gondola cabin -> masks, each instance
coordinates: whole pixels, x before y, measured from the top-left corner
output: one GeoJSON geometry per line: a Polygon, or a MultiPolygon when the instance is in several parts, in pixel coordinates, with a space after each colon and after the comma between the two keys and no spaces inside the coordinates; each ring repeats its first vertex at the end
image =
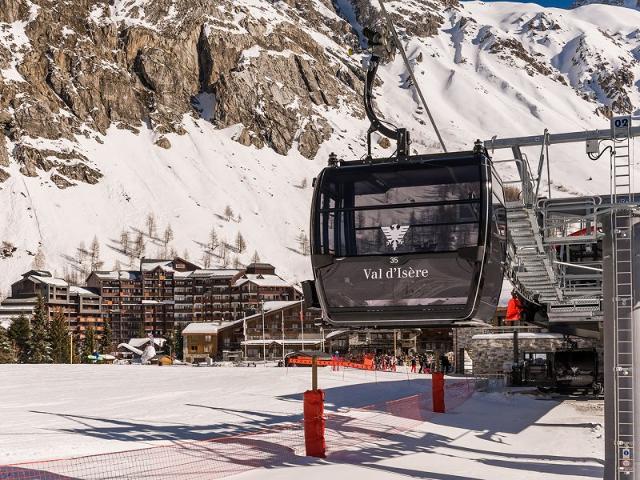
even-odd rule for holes
{"type": "Polygon", "coordinates": [[[475,151],[447,154],[410,156],[403,159],[371,160],[330,165],[316,179],[312,208],[311,229],[311,258],[315,281],[315,292],[325,320],[333,325],[346,327],[474,325],[487,323],[494,315],[501,290],[506,249],[506,219],[502,186],[493,171],[490,159],[483,148],[475,151]]]}

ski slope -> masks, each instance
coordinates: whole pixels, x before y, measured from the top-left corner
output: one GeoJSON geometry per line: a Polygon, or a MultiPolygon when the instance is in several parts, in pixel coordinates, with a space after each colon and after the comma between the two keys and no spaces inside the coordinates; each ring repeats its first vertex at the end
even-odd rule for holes
{"type": "MultiPolygon", "coordinates": [[[[0,375],[3,379],[3,398],[0,407],[0,465],[155,447],[237,435],[301,420],[301,395],[309,386],[311,370],[303,368],[215,368],[76,365],[0,366],[0,375]]],[[[334,434],[328,438],[329,457],[321,461],[285,452],[285,456],[274,455],[241,467],[237,479],[351,478],[393,479],[410,477],[438,479],[575,479],[602,478],[604,448],[602,434],[602,404],[582,401],[558,403],[549,399],[498,393],[478,393],[445,415],[430,414],[422,421],[409,406],[385,415],[387,424],[397,429],[375,437],[364,427],[374,425],[383,416],[376,406],[365,413],[359,430],[344,430],[344,435],[355,435],[355,442],[344,448],[337,447],[344,439],[334,434]]],[[[326,412],[331,416],[357,415],[360,407],[430,392],[430,377],[425,375],[356,371],[336,372],[321,368],[319,383],[326,393],[326,412]]],[[[257,442],[261,452],[275,452],[276,446],[294,441],[301,445],[301,432],[276,431],[257,442]]],[[[94,474],[105,468],[113,472],[123,467],[95,456],[94,474]]],[[[153,457],[153,463],[167,462],[151,449],[143,451],[140,458],[153,457]]],[[[233,459],[215,458],[231,471],[233,459]]],[[[112,456],[123,464],[135,457],[135,452],[124,457],[112,456]]],[[[254,446],[247,439],[244,447],[247,455],[254,446]]],[[[447,380],[452,389],[456,379],[447,380]]],[[[221,478],[212,472],[208,478],[221,478]]]]}

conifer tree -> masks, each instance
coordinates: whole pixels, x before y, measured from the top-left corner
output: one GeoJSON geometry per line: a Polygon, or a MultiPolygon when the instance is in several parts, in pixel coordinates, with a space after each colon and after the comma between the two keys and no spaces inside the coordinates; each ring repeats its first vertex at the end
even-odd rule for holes
{"type": "Polygon", "coordinates": [[[225,208],[224,213],[224,217],[225,217],[227,221],[229,221],[234,218],[234,213],[230,205],[227,205],[225,208]]]}
{"type": "Polygon", "coordinates": [[[54,315],[49,327],[49,339],[51,346],[51,359],[53,363],[70,363],[70,349],[69,334],[66,320],[62,311],[63,310],[57,310],[54,315]]]}
{"type": "Polygon", "coordinates": [[[51,362],[51,347],[49,342],[47,313],[45,304],[43,298],[39,295],[37,299],[36,305],[31,323],[31,333],[28,345],[28,359],[29,363],[34,363],[38,364],[51,362]]]}
{"type": "Polygon", "coordinates": [[[209,244],[208,246],[212,252],[219,246],[219,240],[215,228],[212,228],[209,235],[209,244]]]}
{"type": "Polygon", "coordinates": [[[165,338],[165,342],[163,346],[163,350],[166,354],[170,355],[175,354],[175,329],[170,331],[165,331],[162,333],[162,337],[165,338]]]}
{"type": "Polygon", "coordinates": [[[91,271],[96,271],[101,267],[103,263],[100,259],[100,247],[99,242],[96,235],[94,236],[90,248],[90,265],[91,271]]]}
{"type": "Polygon", "coordinates": [[[100,340],[100,352],[104,354],[110,354],[112,350],[113,338],[110,322],[108,319],[105,319],[103,327],[103,331],[100,340]]]}
{"type": "Polygon", "coordinates": [[[304,231],[303,231],[298,235],[297,240],[299,245],[299,249],[301,253],[305,256],[309,254],[309,241],[308,237],[304,231]]]}
{"type": "Polygon", "coordinates": [[[96,350],[96,339],[95,332],[93,327],[88,327],[84,333],[84,337],[82,341],[81,360],[82,363],[89,363],[89,358],[96,350]]]}
{"type": "Polygon", "coordinates": [[[130,246],[129,243],[129,236],[128,231],[127,231],[123,229],[120,236],[120,246],[123,253],[128,254],[130,246]]]}
{"type": "Polygon", "coordinates": [[[6,329],[0,325],[0,364],[15,363],[15,352],[13,348],[12,343],[9,337],[8,333],[6,329]]]}
{"type": "Polygon", "coordinates": [[[226,242],[222,242],[221,244],[220,251],[220,260],[221,266],[226,269],[229,265],[229,255],[228,248],[226,242]]]}
{"type": "Polygon", "coordinates": [[[169,243],[173,240],[174,236],[172,228],[170,224],[168,224],[163,234],[163,241],[165,249],[167,248],[169,243]]]}
{"type": "Polygon", "coordinates": [[[253,254],[251,260],[252,263],[260,263],[260,257],[256,249],[253,254]]]}
{"type": "Polygon", "coordinates": [[[82,355],[83,343],[82,339],[78,330],[77,330],[72,333],[73,343],[71,363],[82,363],[81,357],[82,355]]]}
{"type": "Polygon", "coordinates": [[[46,264],[46,260],[42,247],[39,247],[37,252],[34,258],[33,264],[33,268],[37,270],[40,270],[45,268],[46,264]]]}
{"type": "Polygon", "coordinates": [[[175,333],[174,334],[175,338],[174,342],[175,346],[175,352],[176,358],[183,360],[183,350],[184,346],[183,342],[182,331],[185,327],[182,325],[177,325],[175,329],[174,328],[175,333]]]}
{"type": "Polygon", "coordinates": [[[134,252],[134,257],[140,258],[144,256],[145,252],[145,244],[143,234],[140,232],[136,238],[134,252]]]}
{"type": "Polygon", "coordinates": [[[152,238],[155,236],[156,230],[156,221],[155,216],[152,212],[148,214],[146,221],[147,232],[148,236],[152,238]]]}
{"type": "Polygon", "coordinates": [[[28,348],[31,333],[30,332],[30,324],[28,319],[23,315],[21,315],[13,321],[8,330],[8,336],[14,347],[18,363],[28,363],[28,348]]]}
{"type": "Polygon", "coordinates": [[[146,337],[146,332],[144,320],[142,320],[139,322],[137,335],[138,338],[142,338],[146,337]]]}
{"type": "Polygon", "coordinates": [[[243,253],[246,248],[246,242],[244,238],[240,232],[238,232],[235,242],[236,249],[239,253],[243,253]]]}
{"type": "Polygon", "coordinates": [[[202,262],[204,268],[206,269],[210,268],[211,264],[211,253],[208,249],[204,249],[203,253],[202,262]]]}

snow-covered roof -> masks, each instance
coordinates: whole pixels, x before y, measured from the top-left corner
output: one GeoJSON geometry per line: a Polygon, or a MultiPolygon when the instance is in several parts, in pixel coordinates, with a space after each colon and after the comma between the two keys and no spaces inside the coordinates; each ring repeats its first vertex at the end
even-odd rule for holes
{"type": "MultiPolygon", "coordinates": [[[[141,347],[147,344],[150,340],[149,338],[131,338],[128,343],[128,345],[137,348],[141,347]]],[[[159,345],[157,346],[161,347],[165,344],[166,340],[167,339],[161,338],[155,338],[154,336],[154,344],[159,345]]]]}
{"type": "Polygon", "coordinates": [[[242,271],[235,269],[201,269],[203,270],[198,270],[190,272],[191,276],[198,277],[221,277],[223,278],[228,277],[232,277],[240,273],[242,271]]]}
{"type": "Polygon", "coordinates": [[[240,286],[248,282],[250,282],[262,287],[291,287],[291,284],[286,281],[277,275],[263,274],[246,274],[241,277],[235,282],[235,286],[240,286]]]}
{"type": "Polygon", "coordinates": [[[171,272],[175,270],[170,266],[173,260],[155,260],[147,261],[143,260],[141,263],[141,268],[142,272],[155,270],[156,268],[160,268],[164,271],[171,272]]]}
{"type": "Polygon", "coordinates": [[[64,287],[68,287],[68,283],[64,279],[52,277],[43,277],[35,275],[32,275],[27,278],[35,283],[41,283],[49,285],[64,287]]]}
{"type": "Polygon", "coordinates": [[[242,319],[234,321],[229,321],[217,323],[193,322],[188,325],[183,329],[182,334],[217,334],[219,331],[234,325],[241,323],[244,320],[242,319]]]}
{"type": "Polygon", "coordinates": [[[140,278],[140,273],[136,271],[131,271],[122,270],[118,271],[96,271],[92,273],[98,278],[105,280],[134,280],[140,278]]]}
{"type": "Polygon", "coordinates": [[[89,296],[99,296],[99,294],[89,289],[77,286],[70,286],[68,291],[72,294],[82,295],[89,296]]]}
{"type": "Polygon", "coordinates": [[[303,302],[300,300],[295,300],[293,301],[270,301],[264,303],[264,308],[265,312],[268,312],[285,308],[298,304],[298,305],[303,302]]]}
{"type": "MultiPolygon", "coordinates": [[[[564,338],[563,334],[556,333],[538,332],[525,332],[517,334],[520,340],[525,339],[562,339],[564,338]]],[[[513,333],[496,333],[494,334],[477,334],[472,336],[473,340],[513,340],[513,333]]]]}
{"type": "Polygon", "coordinates": [[[346,333],[348,333],[348,330],[336,330],[331,332],[330,332],[325,335],[325,339],[329,339],[340,335],[346,333]]]}
{"type": "MultiPolygon", "coordinates": [[[[299,305],[303,303],[300,299],[295,301],[272,301],[264,303],[264,312],[267,313],[276,311],[290,307],[295,305],[299,305]]],[[[261,316],[263,311],[258,311],[258,313],[253,314],[243,318],[241,321],[251,320],[261,316]]]]}

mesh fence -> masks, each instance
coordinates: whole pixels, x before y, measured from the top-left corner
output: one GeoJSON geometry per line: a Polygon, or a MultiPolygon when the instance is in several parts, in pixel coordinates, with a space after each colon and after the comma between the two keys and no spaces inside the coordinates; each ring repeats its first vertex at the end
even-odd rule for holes
{"type": "MultiPolygon", "coordinates": [[[[288,422],[234,436],[195,441],[177,441],[166,445],[102,454],[46,461],[23,463],[0,467],[0,480],[55,480],[72,479],[95,480],[120,479],[188,479],[199,480],[224,478],[257,468],[305,464],[305,454],[303,425],[302,418],[296,422],[288,422]]],[[[327,414],[325,434],[329,459],[332,453],[357,450],[360,446],[378,444],[401,434],[405,434],[434,416],[430,391],[397,400],[356,408],[341,409],[327,414]]],[[[447,410],[452,410],[464,403],[474,392],[476,382],[472,379],[447,381],[446,394],[447,410]]]]}

